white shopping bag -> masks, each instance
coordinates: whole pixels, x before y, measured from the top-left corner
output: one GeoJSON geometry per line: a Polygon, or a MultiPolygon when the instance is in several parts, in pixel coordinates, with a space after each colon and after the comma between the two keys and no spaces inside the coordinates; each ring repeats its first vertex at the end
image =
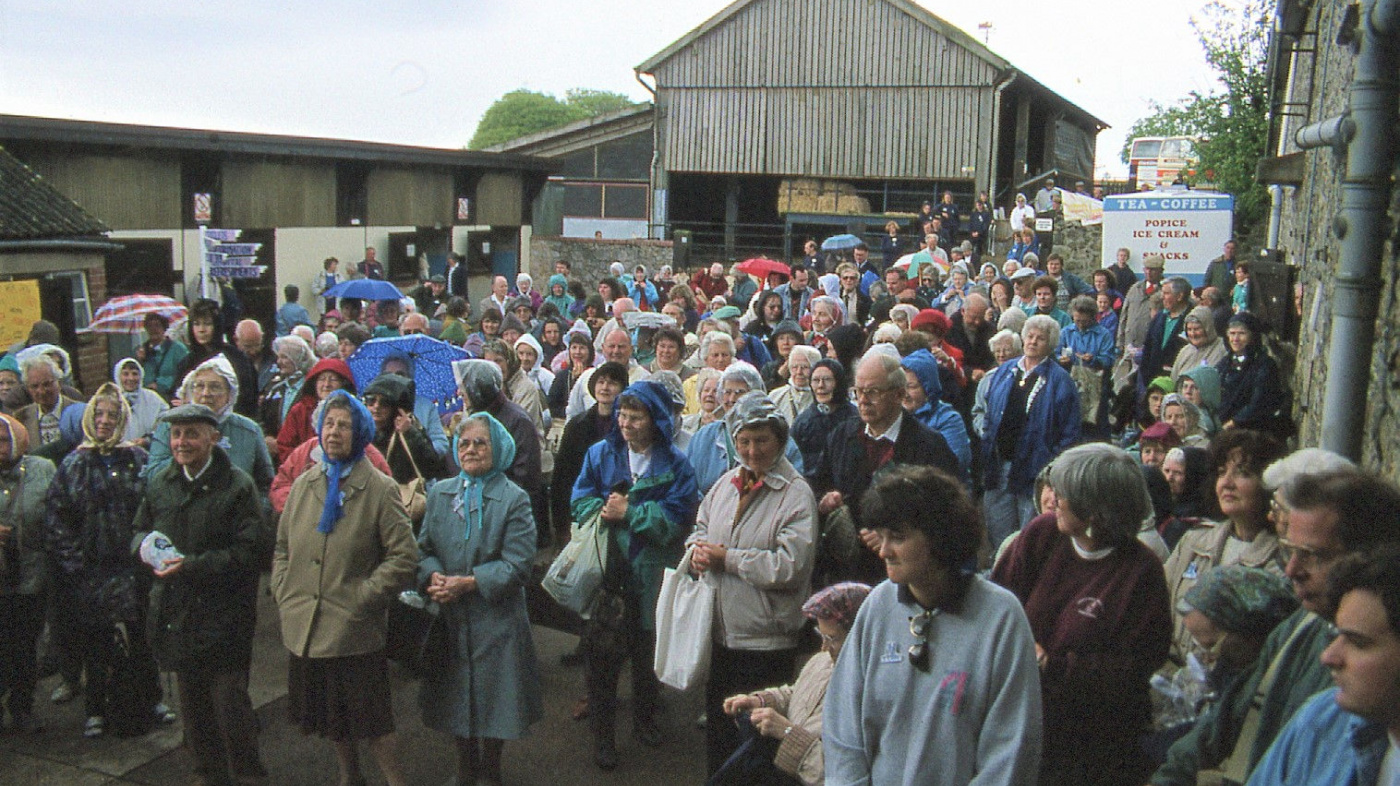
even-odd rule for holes
{"type": "Polygon", "coordinates": [[[686,552],[677,568],[665,570],[656,610],[656,642],[654,669],[661,683],[684,691],[703,680],[707,674],[711,652],[711,633],[715,589],[707,573],[697,578],[692,576],[691,565],[692,548],[686,552]]]}

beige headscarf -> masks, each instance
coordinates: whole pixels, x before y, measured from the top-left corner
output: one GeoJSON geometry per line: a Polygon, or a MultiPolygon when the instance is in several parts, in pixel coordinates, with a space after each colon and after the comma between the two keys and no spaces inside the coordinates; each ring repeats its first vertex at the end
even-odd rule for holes
{"type": "Polygon", "coordinates": [[[85,439],[79,449],[97,449],[99,453],[105,454],[125,444],[122,440],[127,424],[131,418],[131,409],[121,390],[115,383],[105,382],[94,394],[89,401],[82,418],[82,427],[85,439]],[[100,400],[107,400],[117,403],[119,410],[119,420],[111,437],[105,440],[99,440],[96,436],[96,403],[100,400]]]}

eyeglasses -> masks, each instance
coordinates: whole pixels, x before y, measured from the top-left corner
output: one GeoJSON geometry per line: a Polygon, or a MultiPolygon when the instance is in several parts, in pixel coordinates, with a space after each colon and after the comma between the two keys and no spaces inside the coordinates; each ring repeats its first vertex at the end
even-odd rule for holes
{"type": "Polygon", "coordinates": [[[380,395],[374,394],[369,394],[362,396],[363,403],[368,407],[374,407],[382,403],[386,403],[380,395]]]}
{"type": "Polygon", "coordinates": [[[921,671],[928,672],[931,666],[931,660],[929,644],[929,638],[934,617],[938,614],[938,609],[924,611],[909,618],[910,632],[916,642],[907,649],[909,661],[913,666],[921,671]]]}
{"type": "Polygon", "coordinates": [[[1329,549],[1316,549],[1298,544],[1281,537],[1278,540],[1280,553],[1286,564],[1297,558],[1299,566],[1305,569],[1312,570],[1324,565],[1339,556],[1336,551],[1329,549]]]}
{"type": "Polygon", "coordinates": [[[475,450],[483,450],[490,447],[491,443],[489,439],[480,437],[467,439],[459,437],[458,442],[459,448],[467,448],[475,450]]]}
{"type": "Polygon", "coordinates": [[[223,393],[229,391],[227,383],[222,381],[199,381],[191,383],[191,391],[196,394],[201,393],[223,393]]]}
{"type": "Polygon", "coordinates": [[[853,388],[853,393],[857,399],[868,398],[872,398],[895,389],[897,389],[889,386],[881,387],[859,387],[853,388]]]}
{"type": "Polygon", "coordinates": [[[403,335],[407,336],[412,335],[423,335],[425,331],[416,328],[414,329],[408,329],[403,331],[403,335]]]}

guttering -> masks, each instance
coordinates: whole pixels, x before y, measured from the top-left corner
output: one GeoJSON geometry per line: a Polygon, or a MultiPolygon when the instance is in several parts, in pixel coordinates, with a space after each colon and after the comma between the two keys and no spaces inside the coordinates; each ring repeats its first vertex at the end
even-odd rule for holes
{"type": "Polygon", "coordinates": [[[1000,196],[997,192],[997,163],[999,159],[1002,96],[1004,92],[1018,77],[1019,72],[1012,70],[1009,74],[1002,78],[994,88],[994,102],[992,110],[993,125],[991,143],[988,185],[988,192],[991,203],[987,209],[994,209],[999,202],[1000,196]]]}
{"type": "MultiPolygon", "coordinates": [[[[1341,188],[1341,207],[1333,228],[1341,243],[1340,261],[1334,280],[1333,311],[1320,446],[1360,462],[1362,454],[1376,323],[1381,296],[1384,246],[1388,232],[1392,174],[1400,148],[1394,123],[1400,106],[1400,0],[1364,0],[1357,31],[1359,44],[1345,117],[1318,124],[1334,131],[1346,148],[1346,166],[1341,188]],[[1349,129],[1355,133],[1349,141],[1344,139],[1349,129]]],[[[1326,133],[1317,135],[1316,141],[1326,143],[1326,133]]]]}
{"type": "Polygon", "coordinates": [[[642,72],[634,70],[634,77],[652,96],[653,153],[649,171],[650,182],[649,229],[653,239],[665,240],[665,225],[664,221],[657,221],[663,217],[657,214],[655,200],[658,189],[657,185],[659,181],[658,170],[660,163],[660,115],[656,89],[642,79],[642,72]]]}
{"type": "Polygon", "coordinates": [[[40,252],[73,251],[102,252],[117,251],[124,249],[123,245],[103,239],[22,239],[20,240],[0,240],[0,251],[9,252],[40,252]]]}

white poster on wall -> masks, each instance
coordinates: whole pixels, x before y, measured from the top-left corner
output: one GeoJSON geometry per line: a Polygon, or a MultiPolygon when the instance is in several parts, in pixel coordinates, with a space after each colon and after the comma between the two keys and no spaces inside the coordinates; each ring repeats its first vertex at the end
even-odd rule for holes
{"type": "Polygon", "coordinates": [[[1208,263],[1222,253],[1224,243],[1233,236],[1233,195],[1223,193],[1182,190],[1159,191],[1107,196],[1104,201],[1101,263],[1104,267],[1114,264],[1118,248],[1130,249],[1130,266],[1141,274],[1143,258],[1148,255],[1160,255],[1166,260],[1165,271],[1167,276],[1185,275],[1195,286],[1201,286],[1208,263]]]}

